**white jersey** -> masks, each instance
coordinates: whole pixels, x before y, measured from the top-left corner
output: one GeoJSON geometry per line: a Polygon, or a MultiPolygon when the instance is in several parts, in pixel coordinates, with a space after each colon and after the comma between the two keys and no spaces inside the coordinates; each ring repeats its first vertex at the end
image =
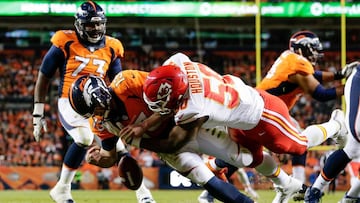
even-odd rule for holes
{"type": "Polygon", "coordinates": [[[173,64],[179,66],[187,75],[189,83],[189,96],[188,100],[184,102],[175,116],[175,120],[177,124],[182,124],[190,122],[201,117],[208,116],[209,118],[203,125],[204,128],[211,128],[217,126],[226,126],[246,130],[254,128],[260,120],[264,107],[264,101],[258,92],[253,88],[247,85],[239,78],[234,76],[228,75],[221,76],[210,68],[203,64],[193,62],[184,54],[178,53],[169,58],[164,64],[165,65],[173,64]]]}

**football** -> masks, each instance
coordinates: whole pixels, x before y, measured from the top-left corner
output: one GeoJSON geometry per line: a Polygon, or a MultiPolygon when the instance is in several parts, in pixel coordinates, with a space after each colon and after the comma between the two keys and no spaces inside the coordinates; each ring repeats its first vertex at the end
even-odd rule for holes
{"type": "Polygon", "coordinates": [[[143,178],[143,175],[141,167],[140,167],[135,159],[130,156],[124,155],[120,160],[118,164],[118,172],[123,184],[129,189],[133,190],[137,190],[140,186],[142,182],[143,178]]]}

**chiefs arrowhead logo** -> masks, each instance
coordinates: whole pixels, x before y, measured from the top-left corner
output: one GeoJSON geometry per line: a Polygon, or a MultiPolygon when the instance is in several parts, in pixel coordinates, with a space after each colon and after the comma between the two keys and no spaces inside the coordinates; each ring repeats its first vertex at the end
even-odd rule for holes
{"type": "Polygon", "coordinates": [[[168,83],[164,82],[166,83],[162,83],[159,88],[157,94],[157,99],[162,100],[165,98],[165,99],[171,94],[172,90],[172,86],[168,83]]]}

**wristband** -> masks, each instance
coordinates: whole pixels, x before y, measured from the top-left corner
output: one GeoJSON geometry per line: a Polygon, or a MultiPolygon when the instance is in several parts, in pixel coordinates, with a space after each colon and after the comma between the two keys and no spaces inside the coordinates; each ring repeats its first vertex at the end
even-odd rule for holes
{"type": "Polygon", "coordinates": [[[43,116],[44,114],[44,105],[45,107],[44,103],[34,103],[34,107],[33,114],[35,116],[43,116]]]}
{"type": "Polygon", "coordinates": [[[131,145],[136,147],[139,148],[140,147],[140,143],[142,138],[140,137],[134,137],[131,141],[130,145],[131,143],[131,145]]]}
{"type": "Polygon", "coordinates": [[[344,78],[344,74],[343,76],[342,71],[338,71],[334,72],[334,80],[340,80],[344,78]]]}

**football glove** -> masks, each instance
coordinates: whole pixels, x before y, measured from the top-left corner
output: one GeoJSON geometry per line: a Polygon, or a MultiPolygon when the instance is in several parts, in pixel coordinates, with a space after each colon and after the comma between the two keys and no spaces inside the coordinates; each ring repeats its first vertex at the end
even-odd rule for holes
{"type": "Polygon", "coordinates": [[[353,62],[349,64],[347,64],[342,68],[341,73],[342,77],[346,79],[349,77],[355,67],[356,68],[359,64],[360,66],[360,62],[356,61],[354,62],[353,62]]]}
{"type": "Polygon", "coordinates": [[[47,131],[47,125],[46,121],[44,117],[44,103],[36,103],[34,104],[33,119],[33,135],[36,141],[38,142],[40,141],[40,137],[42,133],[42,130],[43,128],[46,133],[47,131]]]}

